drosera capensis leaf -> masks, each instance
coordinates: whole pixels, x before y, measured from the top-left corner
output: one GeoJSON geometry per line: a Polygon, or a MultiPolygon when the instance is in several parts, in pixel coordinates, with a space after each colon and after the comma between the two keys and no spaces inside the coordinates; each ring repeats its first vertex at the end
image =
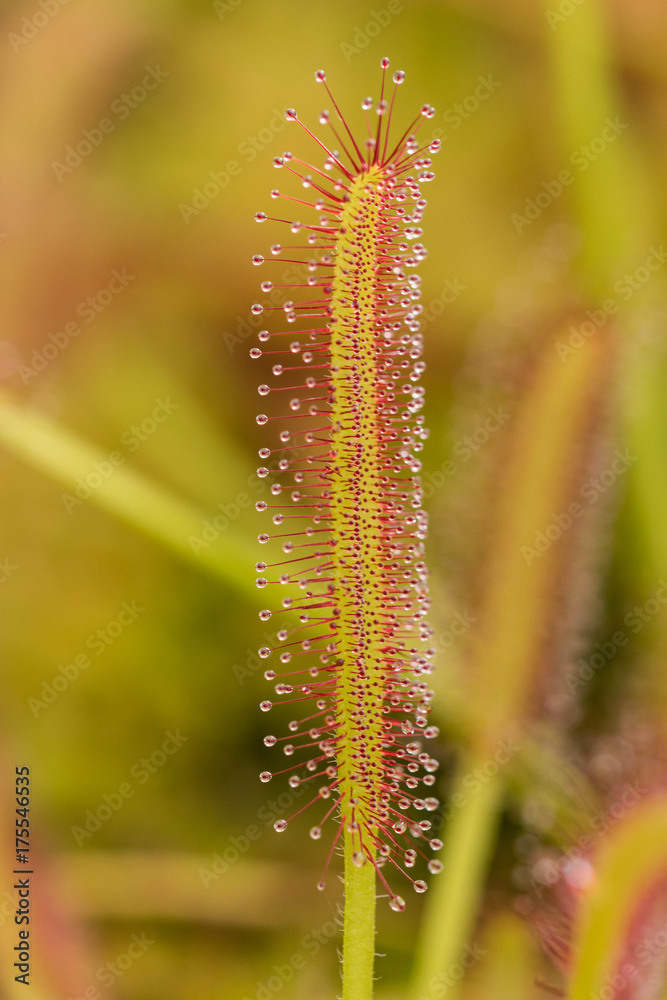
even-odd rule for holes
{"type": "MultiPolygon", "coordinates": [[[[269,406],[256,420],[270,432],[258,476],[275,476],[271,501],[256,504],[268,524],[258,538],[272,554],[257,564],[258,586],[272,596],[281,585],[298,584],[302,594],[260,612],[263,622],[282,614],[277,648],[260,648],[280,703],[295,703],[298,715],[289,724],[290,737],[267,736],[266,743],[299,761],[285,769],[294,788],[319,778],[312,797],[295,815],[312,806],[316,815],[310,836],[319,840],[325,820],[332,819],[333,835],[321,887],[336,846],[344,846],[345,902],[343,997],[370,997],[374,949],[374,910],[377,878],[394,910],[403,910],[405,901],[391,886],[391,873],[402,872],[418,893],[426,890],[425,880],[408,874],[421,854],[433,873],[441,864],[428,856],[442,844],[429,836],[430,821],[412,815],[438,808],[430,792],[437,763],[423,748],[422,740],[438,734],[428,722],[431,693],[423,678],[431,671],[430,629],[424,619],[428,606],[419,454],[426,436],[422,409],[419,277],[409,273],[425,257],[420,225],[425,204],[420,187],[432,179],[430,154],[439,151],[440,141],[420,140],[419,128],[435,111],[426,104],[408,126],[392,135],[392,115],[403,72],[393,74],[393,89],[387,82],[388,59],[383,59],[380,100],[363,99],[368,135],[358,138],[339,111],[321,70],[315,74],[330,98],[341,125],[325,110],[319,119],[335,136],[331,146],[313,135],[290,108],[286,120],[302,125],[326,156],[323,170],[284,152],[273,164],[299,179],[308,193],[301,198],[274,190],[272,197],[298,203],[300,219],[270,217],[297,236],[296,244],[273,243],[270,254],[300,267],[295,281],[285,285],[284,304],[254,304],[252,312],[270,314],[251,357],[269,358],[274,382],[258,386],[269,406]]],[[[274,293],[272,259],[256,254],[252,262],[270,273],[260,286],[264,295],[274,293]]],[[[279,833],[286,829],[292,817],[275,822],[279,833]]],[[[262,211],[255,218],[263,224],[270,218],[262,211]]],[[[268,699],[260,706],[267,712],[275,706],[268,699]]]]}

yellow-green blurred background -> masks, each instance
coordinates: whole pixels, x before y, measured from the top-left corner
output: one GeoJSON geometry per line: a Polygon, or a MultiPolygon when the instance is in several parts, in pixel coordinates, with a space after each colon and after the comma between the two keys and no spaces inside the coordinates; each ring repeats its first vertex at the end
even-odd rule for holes
{"type": "MultiPolygon", "coordinates": [[[[267,689],[254,652],[264,639],[253,585],[260,484],[252,478],[263,437],[255,423],[259,374],[248,354],[258,325],[250,313],[260,276],[249,259],[283,234],[253,222],[255,210],[271,210],[270,187],[290,185],[271,165],[273,157],[294,146],[321,160],[281,116],[290,105],[310,124],[327,101],[312,74],[324,67],[337,99],[358,124],[360,99],[377,91],[381,56],[407,73],[396,112],[401,122],[429,101],[444,139],[423,225],[429,257],[423,266],[429,440],[424,468],[438,471],[451,453],[465,396],[461,375],[471,343],[506,345],[575,308],[593,308],[664,239],[667,160],[667,8],[658,0],[611,0],[601,5],[611,89],[605,96],[563,79],[559,31],[586,45],[587,0],[543,6],[535,0],[402,0],[389,4],[182,0],[4,0],[0,14],[0,280],[2,284],[0,494],[2,703],[3,883],[10,890],[13,767],[31,766],[35,855],[35,999],[191,1000],[334,996],[339,988],[335,926],[341,892],[335,878],[324,895],[315,891],[326,849],[307,838],[308,818],[280,838],[271,830],[272,805],[286,785],[268,789],[256,779],[269,760],[261,741],[269,723],[256,707],[267,689]],[[68,432],[100,452],[81,461],[102,463],[121,493],[133,469],[184,516],[147,507],[143,529],[98,504],[97,486],[82,502],[46,467],[59,449],[46,437],[31,451],[14,423],[15,403],[40,420],[30,426],[68,432]],[[625,127],[581,169],[561,125],[574,106],[592,142],[606,125],[588,132],[587,107],[608,103],[625,127]],[[577,181],[526,222],[527,205],[569,165],[577,181]],[[132,791],[91,836],[76,835],[87,819],[129,782],[132,791]],[[234,523],[195,553],[188,537],[221,512],[234,523]],[[111,974],[99,970],[127,955],[133,936],[150,944],[111,974]],[[160,752],[169,733],[178,736],[176,753],[160,752]],[[171,545],[160,541],[161,523],[171,523],[171,545]],[[216,874],[215,854],[231,863],[216,874]]],[[[663,354],[665,269],[631,295],[619,321],[635,378],[622,387],[623,410],[647,461],[629,473],[615,530],[609,533],[598,621],[603,634],[667,572],[659,534],[666,439],[663,354]]],[[[577,739],[616,730],[618,701],[633,696],[640,704],[659,654],[662,612],[628,655],[595,681],[577,739]]],[[[508,833],[496,865],[491,902],[498,937],[517,959],[504,971],[496,948],[496,992],[473,985],[469,996],[518,996],[517,970],[534,968],[536,948],[512,915],[513,840],[508,833]]],[[[380,912],[381,996],[401,997],[422,902],[412,895],[407,913],[380,912]]],[[[439,594],[448,582],[449,565],[437,548],[444,497],[434,491],[431,560],[439,594]]],[[[23,995],[11,976],[12,925],[5,895],[1,931],[3,996],[23,995]]],[[[541,995],[529,974],[521,996],[541,995]]],[[[446,763],[452,752],[444,738],[438,753],[446,763]]]]}

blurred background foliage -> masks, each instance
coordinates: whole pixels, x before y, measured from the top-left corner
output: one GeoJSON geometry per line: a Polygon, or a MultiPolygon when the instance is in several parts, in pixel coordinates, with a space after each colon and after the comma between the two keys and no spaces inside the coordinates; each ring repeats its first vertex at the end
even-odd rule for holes
{"type": "MultiPolygon", "coordinates": [[[[262,742],[267,723],[256,707],[267,689],[255,653],[263,632],[253,591],[257,448],[265,441],[256,426],[258,370],[248,356],[258,325],[250,313],[259,278],[249,259],[276,237],[253,224],[254,211],[270,209],[271,158],[292,147],[317,155],[288,129],[281,112],[291,105],[311,124],[324,103],[312,73],[323,66],[341,106],[360,122],[359,99],[377,90],[381,55],[408,74],[398,102],[401,121],[427,101],[435,105],[444,140],[423,228],[430,256],[423,266],[429,441],[425,454],[437,633],[465,614],[486,560],[495,498],[507,485],[509,434],[490,435],[463,459],[462,436],[478,431],[491,404],[521,405],[519,369],[550,330],[567,337],[631,275],[664,240],[667,154],[667,9],[659,0],[553,3],[546,8],[535,0],[409,0],[372,6],[190,0],[5,1],[1,17],[0,179],[3,328],[0,334],[0,540],[3,661],[2,754],[7,814],[15,764],[32,767],[34,838],[38,861],[36,999],[116,997],[122,1000],[333,996],[338,986],[336,917],[340,896],[335,878],[324,895],[314,892],[325,853],[307,837],[308,818],[280,839],[272,831],[270,798],[256,775],[268,765],[262,742]],[[88,837],[73,833],[126,781],[135,791],[88,837]],[[602,134],[608,114],[626,126],[580,169],[570,157],[602,134]],[[134,934],[152,941],[139,957],[105,977],[98,970],[125,954],[134,934]],[[575,181],[555,197],[544,187],[569,166],[575,181]],[[168,732],[185,737],[176,754],[159,756],[168,732]],[[122,602],[143,610],[119,629],[122,602]],[[103,463],[88,497],[76,484],[94,472],[103,463]],[[57,685],[82,653],[91,663],[57,685]],[[215,856],[234,860],[221,875],[214,871],[215,856]],[[226,531],[204,528],[220,514],[226,531]],[[153,90],[136,90],[150,71],[153,90]]],[[[614,317],[621,376],[600,405],[616,411],[604,446],[631,447],[638,458],[610,492],[594,577],[587,582],[573,663],[610,639],[635,606],[654,600],[638,632],[577,690],[535,693],[521,761],[512,767],[509,791],[488,796],[490,873],[473,936],[485,953],[465,982],[468,997],[541,997],[540,975],[558,981],[516,905],[552,851],[560,850],[624,782],[642,780],[652,791],[664,785],[664,608],[656,594],[666,576],[665,269],[635,288],[614,317]]],[[[483,701],[467,685],[465,642],[442,644],[437,705],[444,779],[472,752],[470,732],[484,729],[483,701]]],[[[405,915],[380,911],[380,997],[403,996],[425,901],[413,897],[405,915]]],[[[18,995],[8,969],[14,929],[5,904],[0,931],[5,995],[18,995]]]]}

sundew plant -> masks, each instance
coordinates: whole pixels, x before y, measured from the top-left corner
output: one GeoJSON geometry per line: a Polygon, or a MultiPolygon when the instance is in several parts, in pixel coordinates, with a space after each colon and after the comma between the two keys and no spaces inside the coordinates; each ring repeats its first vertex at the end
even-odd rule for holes
{"type": "MultiPolygon", "coordinates": [[[[274,242],[269,255],[252,257],[268,273],[260,288],[266,296],[280,288],[283,304],[254,304],[252,312],[268,316],[251,356],[269,364],[273,380],[258,387],[268,405],[256,422],[268,432],[258,476],[272,478],[271,501],[256,504],[269,523],[259,537],[268,554],[257,565],[257,586],[271,596],[259,618],[278,623],[275,645],[260,648],[275,695],[260,704],[264,712],[286,704],[295,717],[264,739],[278,756],[274,769],[260,774],[264,783],[284,774],[293,788],[307,783],[312,790],[301,810],[313,816],[309,835],[317,840],[330,830],[321,889],[337,847],[343,851],[345,891],[343,997],[362,998],[371,996],[376,892],[386,895],[394,911],[407,905],[396,887],[406,883],[419,893],[426,891],[425,869],[441,870],[432,853],[442,848],[425,816],[439,805],[431,793],[438,764],[423,746],[438,730],[428,722],[432,696],[427,681],[434,652],[429,646],[427,570],[424,558],[426,516],[422,508],[419,454],[427,437],[423,408],[420,279],[414,272],[426,253],[422,243],[423,185],[433,179],[431,156],[441,143],[421,138],[420,128],[435,112],[427,103],[406,127],[392,128],[397,92],[406,75],[397,71],[389,84],[385,57],[378,101],[363,99],[367,134],[355,135],[330,92],[323,70],[315,74],[334,108],[319,115],[331,137],[319,140],[290,108],[285,116],[312,136],[324,161],[318,168],[286,152],[273,163],[290,176],[288,190],[270,192],[280,211],[256,214],[257,221],[288,227],[288,243],[274,242]],[[283,274],[285,261],[292,266],[286,282],[283,274]]],[[[275,829],[282,833],[294,817],[276,820],[275,829]]]]}

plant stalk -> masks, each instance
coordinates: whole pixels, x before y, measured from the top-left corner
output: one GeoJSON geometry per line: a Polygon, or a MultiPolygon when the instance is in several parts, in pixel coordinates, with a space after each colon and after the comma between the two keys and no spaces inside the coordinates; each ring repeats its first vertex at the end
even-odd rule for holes
{"type": "Polygon", "coordinates": [[[376,898],[375,867],[369,862],[358,868],[353,862],[354,842],[352,835],[346,829],[344,847],[344,876],[345,900],[342,973],[343,977],[343,1000],[371,1000],[373,992],[373,970],[375,950],[375,920],[376,898]]]}
{"type": "Polygon", "coordinates": [[[420,936],[412,988],[409,994],[411,1000],[429,1000],[442,995],[442,987],[446,984],[448,997],[453,997],[448,974],[461,957],[469,938],[478,906],[499,818],[499,809],[503,791],[503,777],[497,773],[473,792],[470,788],[470,775],[483,761],[468,761],[461,769],[451,800],[463,802],[450,820],[445,833],[442,859],[444,872],[430,885],[432,895],[420,936]]]}

